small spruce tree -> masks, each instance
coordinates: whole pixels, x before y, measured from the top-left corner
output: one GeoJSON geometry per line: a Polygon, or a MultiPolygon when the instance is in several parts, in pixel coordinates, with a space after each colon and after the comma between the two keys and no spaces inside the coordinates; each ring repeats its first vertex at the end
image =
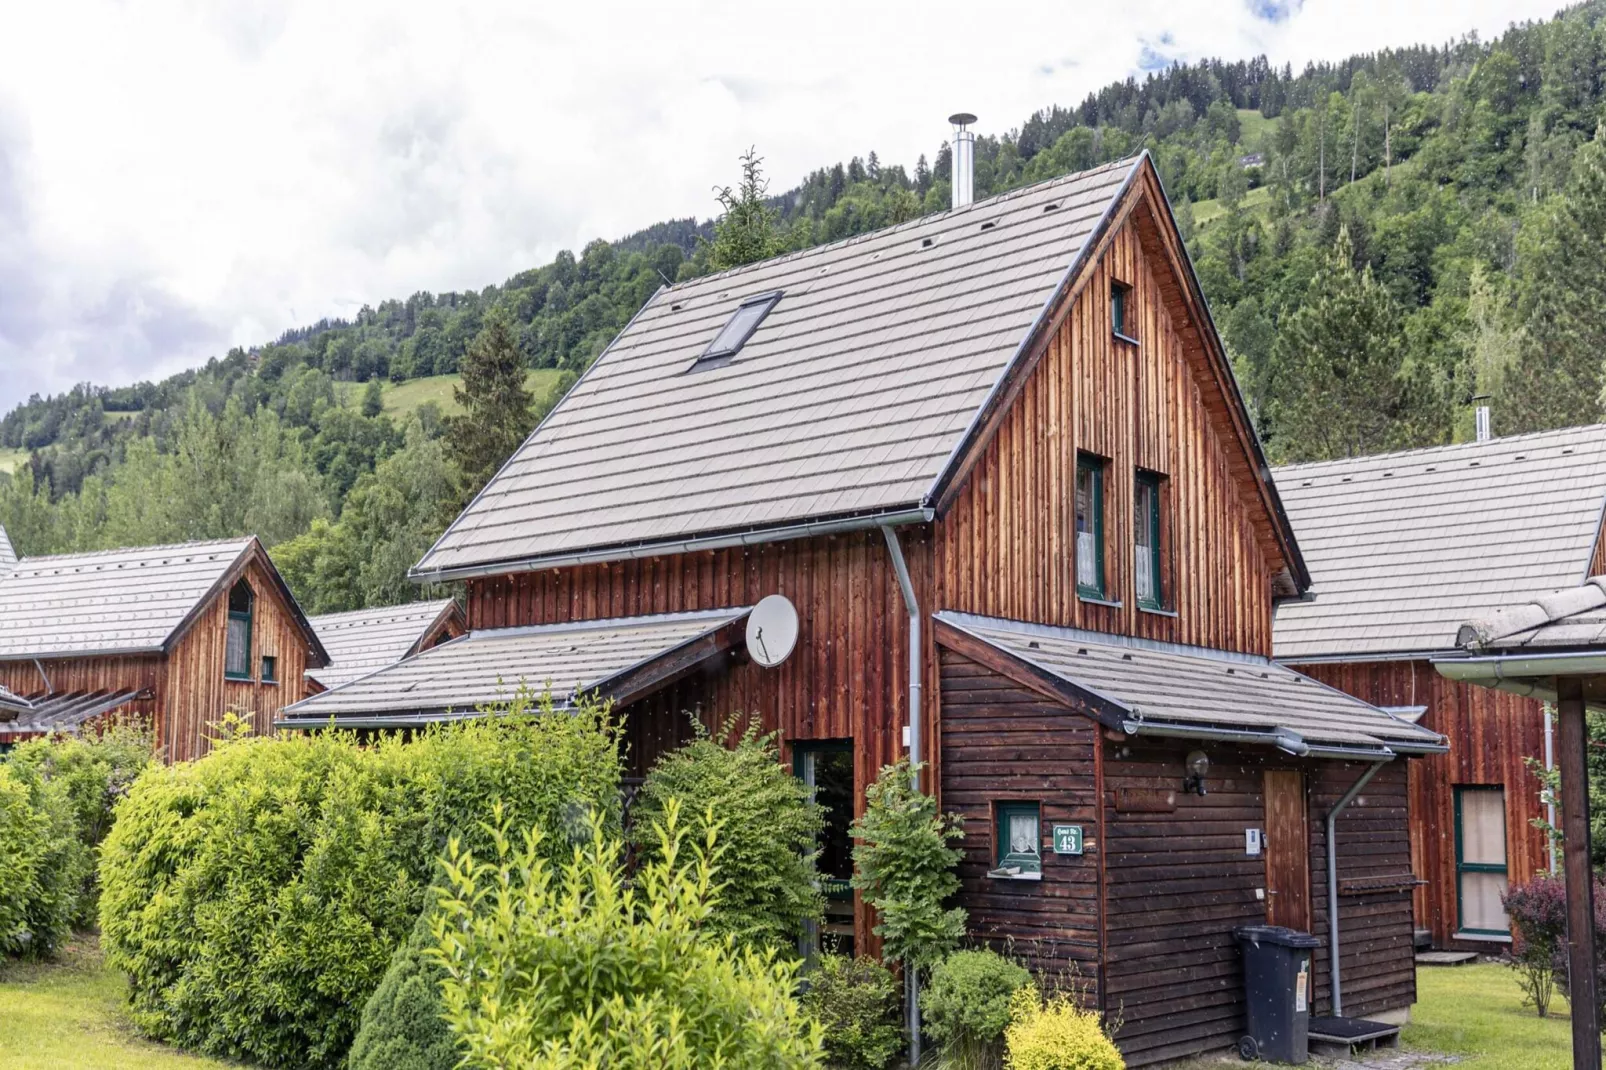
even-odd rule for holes
{"type": "Polygon", "coordinates": [[[445,440],[450,458],[461,472],[465,500],[478,492],[533,429],[532,394],[525,388],[525,367],[511,321],[501,309],[489,313],[479,334],[469,346],[460,366],[462,385],[453,389],[455,398],[464,411],[462,415],[449,418],[445,440]]]}
{"type": "Polygon", "coordinates": [[[709,269],[716,272],[770,258],[785,251],[786,245],[781,232],[777,213],[763,202],[769,185],[762,172],[762,160],[754,147],[741,157],[743,176],[738,188],[718,187],[714,191],[725,213],[716,223],[713,241],[705,241],[709,269]]]}

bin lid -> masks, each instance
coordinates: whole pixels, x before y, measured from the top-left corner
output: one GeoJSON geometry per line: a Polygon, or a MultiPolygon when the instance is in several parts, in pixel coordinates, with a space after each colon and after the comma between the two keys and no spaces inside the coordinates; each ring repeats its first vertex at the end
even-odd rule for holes
{"type": "Polygon", "coordinates": [[[1286,927],[1266,925],[1251,925],[1234,929],[1234,937],[1241,942],[1261,944],[1307,949],[1317,948],[1321,946],[1320,940],[1310,934],[1286,927]]]}

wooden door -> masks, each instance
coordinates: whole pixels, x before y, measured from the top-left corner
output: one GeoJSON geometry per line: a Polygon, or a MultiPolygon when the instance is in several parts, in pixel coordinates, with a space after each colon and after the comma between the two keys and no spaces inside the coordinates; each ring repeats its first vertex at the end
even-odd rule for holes
{"type": "Polygon", "coordinates": [[[1264,775],[1265,813],[1266,917],[1268,923],[1308,932],[1311,924],[1309,846],[1304,780],[1301,772],[1269,769],[1264,775]]]}

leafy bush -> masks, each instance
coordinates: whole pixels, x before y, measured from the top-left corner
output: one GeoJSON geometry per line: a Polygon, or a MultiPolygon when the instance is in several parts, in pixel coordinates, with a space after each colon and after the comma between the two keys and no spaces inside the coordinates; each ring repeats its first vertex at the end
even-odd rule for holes
{"type": "Polygon", "coordinates": [[[769,953],[739,946],[730,935],[718,936],[705,925],[713,914],[719,853],[714,829],[689,851],[675,801],[668,802],[659,829],[659,843],[625,886],[621,842],[599,828],[560,870],[547,859],[542,830],[531,829],[518,849],[510,842],[508,820],[498,809],[493,862],[479,862],[454,839],[445,862],[449,887],[432,922],[448,1022],[467,1052],[465,1067],[543,1070],[702,1070],[709,1067],[803,1070],[820,1067],[821,1028],[804,1017],[793,995],[797,965],[769,953]]]}
{"type": "Polygon", "coordinates": [[[1103,1031],[1095,1014],[1084,1010],[1065,995],[1057,995],[1044,1002],[1034,986],[1018,990],[1011,1002],[1011,1021],[1005,1032],[1007,1070],[1124,1070],[1125,1063],[1115,1045],[1103,1031]]]}
{"type": "Polygon", "coordinates": [[[947,843],[963,837],[961,817],[939,814],[935,799],[912,789],[910,763],[905,759],[885,767],[867,791],[863,816],[851,826],[851,834],[860,841],[853,849],[855,871],[852,883],[880,915],[873,931],[883,939],[884,957],[920,968],[934,964],[955,948],[964,935],[967,916],[962,908],[943,909],[943,902],[959,890],[960,884],[954,870],[963,853],[947,843]]]}
{"type": "Polygon", "coordinates": [[[635,806],[632,837],[640,859],[655,859],[661,844],[653,829],[663,821],[670,799],[678,799],[687,835],[698,841],[706,834],[703,815],[714,814],[720,825],[719,895],[709,922],[715,933],[731,934],[741,944],[758,948],[795,949],[802,921],[819,919],[824,904],[815,882],[814,858],[822,822],[821,808],[812,802],[807,788],[781,764],[774,735],[763,736],[751,725],[731,747],[724,746],[699,724],[696,740],[663,756],[649,772],[635,806]]]}
{"type": "Polygon", "coordinates": [[[823,1027],[824,1049],[828,1065],[838,1070],[885,1070],[905,1044],[900,1017],[900,986],[889,970],[871,958],[827,954],[820,957],[817,968],[809,977],[810,986],[803,998],[804,1010],[823,1027]]]}
{"type": "MultiPolygon", "coordinates": [[[[1596,991],[1602,1012],[1606,1014],[1606,883],[1597,877],[1594,882],[1594,934],[1596,957],[1596,991]]],[[[1564,938],[1557,941],[1554,955],[1552,972],[1556,990],[1571,1000],[1571,988],[1569,981],[1568,941],[1564,938]]]]}
{"type": "Polygon", "coordinates": [[[1542,874],[1524,884],[1511,887],[1501,900],[1511,921],[1514,940],[1508,964],[1515,970],[1524,995],[1524,1004],[1534,1006],[1539,1017],[1546,1017],[1556,985],[1555,968],[1558,951],[1565,957],[1566,917],[1565,887],[1562,880],[1542,874]]]}
{"type": "MultiPolygon", "coordinates": [[[[33,739],[18,745],[5,760],[27,778],[51,782],[64,795],[77,839],[91,851],[97,849],[112,826],[113,806],[122,798],[137,775],[154,758],[154,742],[148,730],[135,722],[114,722],[77,736],[58,735],[33,739]]],[[[95,918],[99,892],[93,862],[82,867],[83,884],[74,908],[72,923],[80,927],[92,924],[95,918]]]]}
{"type": "Polygon", "coordinates": [[[0,762],[0,952],[31,958],[44,958],[54,954],[79,911],[86,876],[92,868],[92,852],[79,838],[66,785],[42,775],[36,768],[0,762]]]}
{"type": "Polygon", "coordinates": [[[225,741],[198,762],[147,769],[135,782],[103,847],[101,920],[107,961],[129,978],[132,1016],[142,1031],[185,1047],[273,1066],[332,1067],[344,1059],[357,1029],[359,1015],[421,911],[441,853],[454,836],[472,849],[487,843],[478,827],[497,799],[513,819],[555,832],[545,842],[555,853],[568,851],[564,833],[592,809],[605,824],[618,822],[618,739],[604,708],[590,704],[562,713],[522,695],[503,716],[429,728],[410,740],[390,736],[366,747],[342,732],[225,741]]]}
{"type": "Polygon", "coordinates": [[[933,969],[928,987],[920,994],[925,1031],[941,1043],[949,1065],[982,1070],[999,1065],[1004,1031],[1009,1024],[1011,1000],[1017,991],[1033,983],[1029,971],[990,950],[956,951],[933,969]]]}
{"type": "Polygon", "coordinates": [[[430,923],[433,903],[421,913],[410,937],[391,959],[390,966],[363,1011],[362,1018],[347,1064],[349,1070],[456,1070],[462,1054],[444,1018],[440,987],[444,973],[427,952],[434,944],[430,923]]]}

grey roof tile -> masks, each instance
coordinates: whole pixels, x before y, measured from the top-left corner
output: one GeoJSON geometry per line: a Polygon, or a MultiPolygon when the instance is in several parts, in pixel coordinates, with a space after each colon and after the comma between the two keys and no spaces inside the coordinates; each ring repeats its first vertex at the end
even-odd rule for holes
{"type": "Polygon", "coordinates": [[[419,573],[477,567],[629,544],[805,521],[840,512],[872,513],[920,505],[973,417],[1138,162],[1130,159],[858,238],[678,285],[657,294],[416,567],[419,573]],[[778,289],[785,295],[729,365],[691,372],[694,361],[745,297],[778,289]]]}
{"type": "Polygon", "coordinates": [[[331,659],[328,667],[308,669],[306,675],[327,689],[351,681],[408,656],[425,636],[453,606],[451,598],[318,616],[308,619],[331,659]]]}
{"type": "Polygon", "coordinates": [[[1606,576],[1598,576],[1579,586],[1547,593],[1466,621],[1456,632],[1455,644],[1473,653],[1518,653],[1526,650],[1549,651],[1606,647],[1606,576]]]}
{"type": "Polygon", "coordinates": [[[1606,424],[1413,451],[1274,469],[1275,480],[1312,576],[1312,600],[1283,602],[1277,609],[1274,632],[1275,657],[1296,664],[1302,659],[1383,656],[1451,650],[1458,627],[1471,615],[1517,605],[1546,592],[1579,583],[1585,576],[1606,501],[1606,424]]]}
{"type": "Polygon", "coordinates": [[[0,524],[0,576],[14,569],[18,561],[17,555],[4,527],[0,524]]]}
{"type": "Polygon", "coordinates": [[[0,685],[0,720],[5,720],[16,715],[17,713],[26,711],[32,708],[31,702],[0,685]]]}
{"type": "Polygon", "coordinates": [[[1014,656],[1128,708],[1135,720],[1208,728],[1295,734],[1312,745],[1437,747],[1443,737],[1264,658],[1142,641],[1095,633],[941,611],[934,616],[1014,656]]]}

